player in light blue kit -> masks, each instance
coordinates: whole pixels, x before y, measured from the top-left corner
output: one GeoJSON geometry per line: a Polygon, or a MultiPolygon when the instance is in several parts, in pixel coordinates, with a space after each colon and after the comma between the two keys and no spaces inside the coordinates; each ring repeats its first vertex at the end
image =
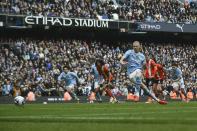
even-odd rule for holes
{"type": "Polygon", "coordinates": [[[180,94],[182,100],[183,100],[182,95],[182,94],[184,95],[186,99],[184,100],[187,104],[189,101],[188,97],[187,99],[187,94],[185,89],[184,80],[183,82],[182,72],[180,68],[178,68],[178,66],[176,62],[174,62],[173,61],[172,66],[169,70],[170,76],[171,76],[171,80],[174,92],[178,93],[177,94],[177,97],[179,93],[180,94]],[[179,92],[179,88],[180,88],[180,92],[179,92]]]}
{"type": "Polygon", "coordinates": [[[99,104],[101,101],[102,103],[102,100],[100,94],[100,83],[102,83],[103,79],[103,77],[99,75],[99,73],[94,63],[91,67],[90,73],[90,77],[92,74],[94,77],[94,87],[96,95],[98,99],[99,104]]]}
{"type": "Polygon", "coordinates": [[[76,84],[76,80],[79,84],[80,82],[80,80],[78,76],[76,76],[78,75],[72,72],[69,72],[69,67],[64,67],[64,72],[62,72],[58,78],[58,81],[62,81],[60,80],[64,79],[66,84],[66,89],[67,91],[72,97],[73,98],[78,101],[79,101],[79,99],[76,95],[74,91],[74,85],[76,84]]]}
{"type": "Polygon", "coordinates": [[[142,67],[145,68],[146,68],[146,61],[145,57],[140,51],[140,45],[139,41],[134,41],[133,44],[133,48],[132,50],[128,50],[121,59],[120,62],[123,65],[127,65],[127,73],[131,82],[135,84],[136,92],[136,94],[138,95],[134,96],[139,98],[139,94],[140,88],[144,90],[144,92],[154,99],[156,101],[161,104],[167,104],[167,102],[166,101],[162,101],[156,98],[154,94],[153,95],[147,87],[146,87],[144,83],[142,83],[142,67]]]}

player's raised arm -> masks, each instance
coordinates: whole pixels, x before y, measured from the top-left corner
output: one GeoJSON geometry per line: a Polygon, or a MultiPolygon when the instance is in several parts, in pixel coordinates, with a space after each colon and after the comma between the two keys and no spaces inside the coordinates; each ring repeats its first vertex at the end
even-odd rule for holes
{"type": "Polygon", "coordinates": [[[120,61],[120,64],[124,65],[128,64],[128,61],[127,63],[123,57],[122,57],[120,61]]]}
{"type": "Polygon", "coordinates": [[[62,79],[65,75],[65,73],[63,71],[58,77],[58,81],[61,81],[62,79]]]}
{"type": "Polygon", "coordinates": [[[129,63],[125,60],[129,57],[130,51],[129,49],[124,55],[124,57],[123,55],[120,61],[120,64],[125,65],[127,65],[129,63]]]}

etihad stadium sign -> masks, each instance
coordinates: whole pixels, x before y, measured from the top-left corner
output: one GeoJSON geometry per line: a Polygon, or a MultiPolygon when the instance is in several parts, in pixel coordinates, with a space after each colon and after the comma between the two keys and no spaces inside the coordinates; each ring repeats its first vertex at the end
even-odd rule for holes
{"type": "Polygon", "coordinates": [[[191,33],[197,33],[197,24],[175,23],[169,23],[155,22],[157,23],[151,22],[136,22],[134,23],[130,21],[109,20],[86,19],[78,18],[74,18],[54,17],[32,16],[18,15],[10,15],[0,14],[0,28],[4,28],[4,27],[20,29],[31,28],[37,27],[37,25],[40,25],[39,28],[43,28],[41,27],[44,26],[47,28],[49,28],[45,26],[52,26],[71,27],[78,28],[84,27],[82,28],[87,28],[91,27],[100,29],[101,28],[109,29],[110,30],[114,29],[121,32],[149,32],[170,32],[191,33]]]}
{"type": "Polygon", "coordinates": [[[35,16],[26,16],[25,18],[25,22],[26,24],[35,25],[51,25],[68,26],[85,27],[91,27],[102,28],[106,28],[110,27],[108,25],[108,21],[92,19],[86,19],[70,18],[55,17],[51,17],[35,16]]]}

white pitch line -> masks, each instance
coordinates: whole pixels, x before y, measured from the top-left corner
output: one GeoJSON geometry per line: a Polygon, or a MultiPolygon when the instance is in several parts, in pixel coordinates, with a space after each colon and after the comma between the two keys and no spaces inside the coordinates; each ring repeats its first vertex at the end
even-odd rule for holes
{"type": "MultiPolygon", "coordinates": [[[[0,119],[15,119],[13,118],[17,119],[15,118],[20,119],[52,119],[56,120],[55,119],[67,120],[71,119],[69,120],[183,120],[183,118],[164,118],[148,117],[69,117],[53,116],[6,116],[2,117],[1,115],[0,119]]],[[[187,121],[193,120],[197,120],[197,118],[184,118],[184,120],[189,120],[187,121]]]]}
{"type": "MultiPolygon", "coordinates": [[[[74,108],[68,108],[70,107],[66,108],[60,108],[62,107],[58,108],[49,108],[51,107],[47,108],[41,108],[43,107],[39,108],[32,108],[29,110],[76,110],[81,109],[79,110],[84,109],[84,110],[87,109],[91,109],[100,110],[105,109],[108,107],[104,107],[98,108],[99,107],[93,108],[95,107],[86,108],[88,107],[82,108],[84,107],[74,108]]],[[[166,108],[156,108],[158,107],[151,109],[153,108],[147,108],[145,109],[152,110],[158,110],[156,109],[163,110],[172,110],[176,109],[177,111],[177,107],[171,108],[172,107],[166,108]]],[[[128,108],[120,108],[116,107],[112,109],[115,110],[131,110],[142,109],[140,108],[132,108],[134,107],[128,108]]],[[[181,107],[181,109],[196,109],[197,107],[181,107]]],[[[0,110],[8,110],[8,108],[0,108],[0,110]]],[[[24,107],[25,109],[25,106],[24,107]]]]}
{"type": "Polygon", "coordinates": [[[141,115],[156,114],[168,114],[181,113],[179,114],[184,113],[194,113],[197,111],[190,111],[184,110],[186,111],[173,111],[157,112],[132,112],[128,113],[130,112],[126,113],[106,113],[90,114],[83,114],[77,115],[79,114],[67,115],[47,115],[35,116],[37,115],[33,116],[32,115],[24,116],[0,116],[0,118],[32,118],[30,117],[35,118],[79,118],[77,117],[84,118],[95,118],[93,117],[100,118],[104,116],[107,117],[113,117],[117,118],[117,115],[119,118],[119,115],[127,115],[125,116],[132,115],[141,115]]]}
{"type": "MultiPolygon", "coordinates": [[[[179,114],[184,113],[197,113],[196,109],[195,111],[182,110],[178,111],[174,110],[173,111],[153,112],[155,111],[149,112],[151,111],[145,112],[133,112],[117,113],[109,113],[111,114],[107,113],[103,113],[91,114],[83,114],[77,115],[79,114],[66,115],[62,115],[59,117],[90,117],[94,116],[92,117],[97,116],[111,116],[124,115],[128,116],[129,115],[141,115],[156,114],[168,114],[181,113],[179,114]]],[[[60,115],[43,115],[45,118],[45,116],[48,117],[56,117],[60,115]]],[[[7,116],[0,116],[1,119],[1,117],[5,117],[7,116]]],[[[7,117],[12,117],[13,116],[9,116],[7,117]]],[[[29,116],[25,116],[23,117],[28,117],[29,116]]],[[[24,116],[20,116],[22,117],[24,116]]],[[[36,115],[35,117],[37,117],[36,115]]]]}

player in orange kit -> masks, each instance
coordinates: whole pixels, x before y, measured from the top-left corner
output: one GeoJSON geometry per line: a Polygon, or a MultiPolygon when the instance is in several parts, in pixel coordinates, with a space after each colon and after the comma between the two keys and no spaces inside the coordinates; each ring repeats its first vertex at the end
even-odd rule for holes
{"type": "Polygon", "coordinates": [[[166,68],[165,68],[161,65],[160,64],[156,64],[157,67],[154,78],[153,90],[155,94],[156,97],[159,97],[158,92],[162,94],[164,101],[165,99],[165,95],[162,89],[162,85],[164,80],[164,76],[166,76],[166,72],[167,72],[166,68]]]}
{"type": "MultiPolygon", "coordinates": [[[[147,69],[146,67],[145,71],[143,71],[145,74],[146,81],[146,85],[152,93],[153,90],[151,89],[153,88],[154,78],[157,67],[155,62],[152,58],[151,60],[151,54],[148,52],[145,53],[146,61],[146,65],[147,69]]],[[[151,97],[149,97],[146,103],[152,103],[153,101],[151,97]]]]}
{"type": "Polygon", "coordinates": [[[111,94],[110,88],[114,86],[112,85],[113,77],[113,76],[110,71],[108,67],[107,67],[102,59],[97,59],[95,64],[97,69],[99,73],[99,79],[101,78],[101,74],[102,75],[104,79],[103,86],[103,91],[104,89],[106,93],[110,98],[110,102],[114,103],[113,102],[119,103],[119,102],[112,93],[111,94]]]}

